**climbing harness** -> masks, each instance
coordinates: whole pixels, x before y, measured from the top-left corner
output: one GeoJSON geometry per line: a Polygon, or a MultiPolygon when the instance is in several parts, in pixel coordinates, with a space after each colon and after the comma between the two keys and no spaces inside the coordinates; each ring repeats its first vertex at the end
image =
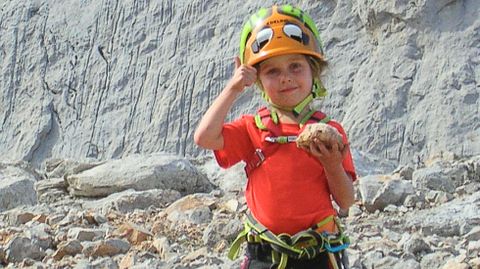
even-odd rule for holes
{"type": "Polygon", "coordinates": [[[306,230],[291,236],[285,233],[276,235],[270,231],[255,219],[251,214],[247,214],[246,219],[244,224],[245,228],[237,237],[232,244],[228,254],[228,256],[232,261],[238,257],[241,244],[245,242],[261,244],[269,244],[272,250],[272,262],[276,264],[278,269],[285,269],[289,258],[298,259],[312,259],[316,257],[321,253],[326,252],[330,263],[334,269],[347,269],[347,265],[345,250],[350,244],[349,238],[345,235],[342,227],[337,217],[330,216],[306,230]],[[321,228],[333,221],[338,232],[332,233],[320,230],[321,228]]]}

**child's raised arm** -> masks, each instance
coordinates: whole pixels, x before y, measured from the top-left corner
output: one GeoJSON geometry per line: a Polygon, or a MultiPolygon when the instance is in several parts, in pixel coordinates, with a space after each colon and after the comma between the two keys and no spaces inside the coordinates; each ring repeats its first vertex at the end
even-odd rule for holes
{"type": "Polygon", "coordinates": [[[222,149],[224,145],[224,142],[222,134],[222,127],[227,114],[237,97],[245,88],[254,84],[257,78],[257,72],[255,68],[247,65],[242,65],[239,58],[235,57],[235,70],[233,75],[225,87],[206,112],[202,118],[194,134],[194,142],[202,148],[215,150],[222,149]]]}

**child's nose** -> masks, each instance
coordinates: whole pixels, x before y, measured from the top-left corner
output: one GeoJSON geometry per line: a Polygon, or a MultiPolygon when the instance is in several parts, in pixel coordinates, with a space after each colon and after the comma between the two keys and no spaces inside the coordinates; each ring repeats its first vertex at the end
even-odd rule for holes
{"type": "Polygon", "coordinates": [[[292,81],[292,77],[290,73],[288,72],[282,72],[281,77],[281,82],[285,83],[286,82],[290,82],[292,81]]]}

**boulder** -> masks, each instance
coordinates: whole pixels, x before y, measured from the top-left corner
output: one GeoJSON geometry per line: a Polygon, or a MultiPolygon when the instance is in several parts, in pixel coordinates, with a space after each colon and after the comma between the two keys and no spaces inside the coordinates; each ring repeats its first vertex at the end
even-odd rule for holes
{"type": "Polygon", "coordinates": [[[451,177],[443,171],[441,167],[437,166],[428,167],[419,169],[414,171],[412,175],[412,181],[414,186],[419,189],[424,190],[430,190],[443,191],[449,193],[453,193],[455,190],[455,184],[451,177]]]}
{"type": "Polygon", "coordinates": [[[0,212],[23,205],[33,205],[37,203],[37,199],[34,185],[39,180],[39,176],[17,165],[0,163],[0,212]]]}
{"type": "Polygon", "coordinates": [[[165,154],[153,154],[148,156],[140,155],[135,155],[129,156],[123,159],[112,160],[77,174],[66,176],[69,192],[73,195],[78,196],[101,197],[107,196],[113,193],[131,189],[139,191],[154,189],[169,189],[178,191],[183,194],[209,191],[212,187],[206,178],[186,159],[175,155],[165,154]]]}
{"type": "Polygon", "coordinates": [[[137,191],[130,189],[121,192],[112,194],[104,198],[96,200],[86,201],[83,203],[83,207],[98,210],[104,213],[108,212],[111,209],[124,213],[131,212],[137,209],[144,209],[151,207],[162,208],[178,200],[181,196],[180,192],[173,190],[163,190],[155,189],[143,191],[137,191]]]}

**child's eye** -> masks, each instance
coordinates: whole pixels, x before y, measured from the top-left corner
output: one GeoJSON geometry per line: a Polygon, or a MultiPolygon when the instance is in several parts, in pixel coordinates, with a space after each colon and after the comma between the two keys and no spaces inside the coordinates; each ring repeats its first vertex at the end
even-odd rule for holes
{"type": "Polygon", "coordinates": [[[291,70],[296,71],[300,71],[302,67],[303,66],[299,63],[292,63],[290,66],[291,70]]]}
{"type": "Polygon", "coordinates": [[[270,69],[269,68],[266,72],[267,75],[272,76],[279,74],[280,71],[278,69],[274,68],[270,69]]]}

